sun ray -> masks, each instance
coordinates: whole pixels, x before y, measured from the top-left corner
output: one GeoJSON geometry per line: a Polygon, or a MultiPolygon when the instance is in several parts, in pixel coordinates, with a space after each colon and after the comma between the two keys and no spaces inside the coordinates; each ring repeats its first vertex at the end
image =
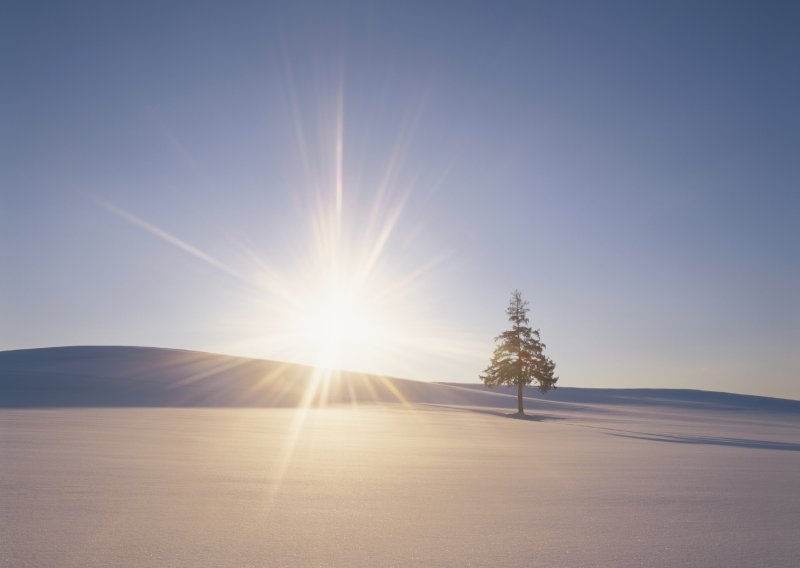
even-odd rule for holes
{"type": "Polygon", "coordinates": [[[337,95],[336,122],[335,151],[335,206],[336,232],[337,244],[341,234],[341,230],[344,193],[344,181],[343,177],[344,173],[343,157],[344,147],[344,108],[343,87],[340,79],[337,95]]]}
{"type": "Polygon", "coordinates": [[[166,242],[182,250],[212,266],[228,274],[241,281],[247,281],[243,275],[226,264],[198,248],[184,241],[164,230],[147,222],[140,218],[116,206],[102,200],[96,198],[92,198],[97,204],[114,214],[166,242]]]}
{"type": "Polygon", "coordinates": [[[267,493],[267,506],[272,505],[279,492],[295,451],[297,443],[301,435],[310,411],[314,403],[321,384],[327,379],[330,371],[324,369],[316,368],[311,371],[302,400],[293,415],[292,420],[283,450],[277,461],[269,489],[267,493]]]}

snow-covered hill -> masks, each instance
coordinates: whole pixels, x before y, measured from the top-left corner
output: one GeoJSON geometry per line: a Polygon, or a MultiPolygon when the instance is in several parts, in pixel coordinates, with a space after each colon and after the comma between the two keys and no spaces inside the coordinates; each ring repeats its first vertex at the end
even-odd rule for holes
{"type": "MultiPolygon", "coordinates": [[[[294,407],[302,404],[319,405],[386,403],[425,403],[515,409],[515,390],[510,388],[487,389],[482,384],[422,382],[349,372],[321,380],[323,372],[303,365],[192,351],[142,347],[87,346],[32,349],[0,352],[0,407],[294,407]]],[[[586,405],[635,406],[716,410],[800,413],[800,401],[695,390],[658,389],[596,389],[563,387],[543,395],[534,388],[526,389],[526,404],[532,409],[579,411],[586,405]]]]}

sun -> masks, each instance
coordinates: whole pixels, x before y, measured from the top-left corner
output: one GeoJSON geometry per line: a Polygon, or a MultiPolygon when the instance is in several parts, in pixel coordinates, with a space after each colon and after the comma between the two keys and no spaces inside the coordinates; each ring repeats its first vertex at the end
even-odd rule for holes
{"type": "Polygon", "coordinates": [[[307,291],[306,297],[298,308],[293,328],[296,340],[309,352],[313,354],[314,363],[321,367],[335,369],[359,367],[361,362],[371,359],[383,343],[387,333],[387,327],[382,320],[380,308],[357,277],[346,274],[335,274],[323,279],[318,285],[307,291]]]}

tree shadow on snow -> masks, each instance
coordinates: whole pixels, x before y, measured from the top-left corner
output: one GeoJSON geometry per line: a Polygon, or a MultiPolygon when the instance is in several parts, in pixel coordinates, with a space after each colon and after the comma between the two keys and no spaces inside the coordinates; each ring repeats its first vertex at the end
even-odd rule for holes
{"type": "Polygon", "coordinates": [[[441,404],[429,404],[428,406],[436,407],[440,409],[444,408],[450,410],[483,414],[499,417],[535,422],[539,422],[555,420],[562,420],[568,417],[562,416],[551,414],[525,414],[521,415],[515,412],[510,413],[506,410],[500,409],[485,408],[469,406],[461,406],[441,404]]]}
{"type": "Polygon", "coordinates": [[[744,448],[790,451],[800,451],[800,444],[796,443],[778,442],[759,440],[718,437],[688,436],[679,436],[633,432],[628,434],[614,433],[607,433],[612,436],[651,441],[677,443],[681,444],[710,445],[744,448]]]}
{"type": "Polygon", "coordinates": [[[566,419],[566,417],[552,414],[521,414],[517,412],[508,412],[500,409],[492,410],[494,409],[468,408],[472,412],[481,413],[505,418],[533,422],[540,422],[566,419]]]}
{"type": "Polygon", "coordinates": [[[498,410],[478,408],[470,408],[469,410],[473,412],[517,420],[533,422],[539,422],[555,420],[562,420],[567,417],[550,414],[520,414],[516,412],[509,412],[502,410],[498,410]]]}
{"type": "Polygon", "coordinates": [[[537,414],[521,414],[517,412],[512,413],[497,413],[497,415],[503,416],[507,418],[518,420],[536,422],[540,422],[550,420],[559,420],[564,418],[562,417],[553,415],[537,414]]]}

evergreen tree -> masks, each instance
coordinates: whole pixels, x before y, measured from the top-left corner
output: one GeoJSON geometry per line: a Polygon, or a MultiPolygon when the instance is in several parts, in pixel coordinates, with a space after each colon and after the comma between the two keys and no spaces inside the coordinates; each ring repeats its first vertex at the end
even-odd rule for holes
{"type": "Polygon", "coordinates": [[[518,414],[524,414],[523,403],[523,387],[534,382],[543,393],[555,387],[558,378],[553,375],[555,368],[555,363],[544,354],[545,344],[541,342],[539,330],[532,330],[527,314],[529,310],[527,301],[523,300],[520,292],[516,289],[512,294],[506,313],[512,327],[495,338],[496,346],[490,364],[479,378],[490,388],[499,385],[517,386],[518,404],[518,414]]]}

